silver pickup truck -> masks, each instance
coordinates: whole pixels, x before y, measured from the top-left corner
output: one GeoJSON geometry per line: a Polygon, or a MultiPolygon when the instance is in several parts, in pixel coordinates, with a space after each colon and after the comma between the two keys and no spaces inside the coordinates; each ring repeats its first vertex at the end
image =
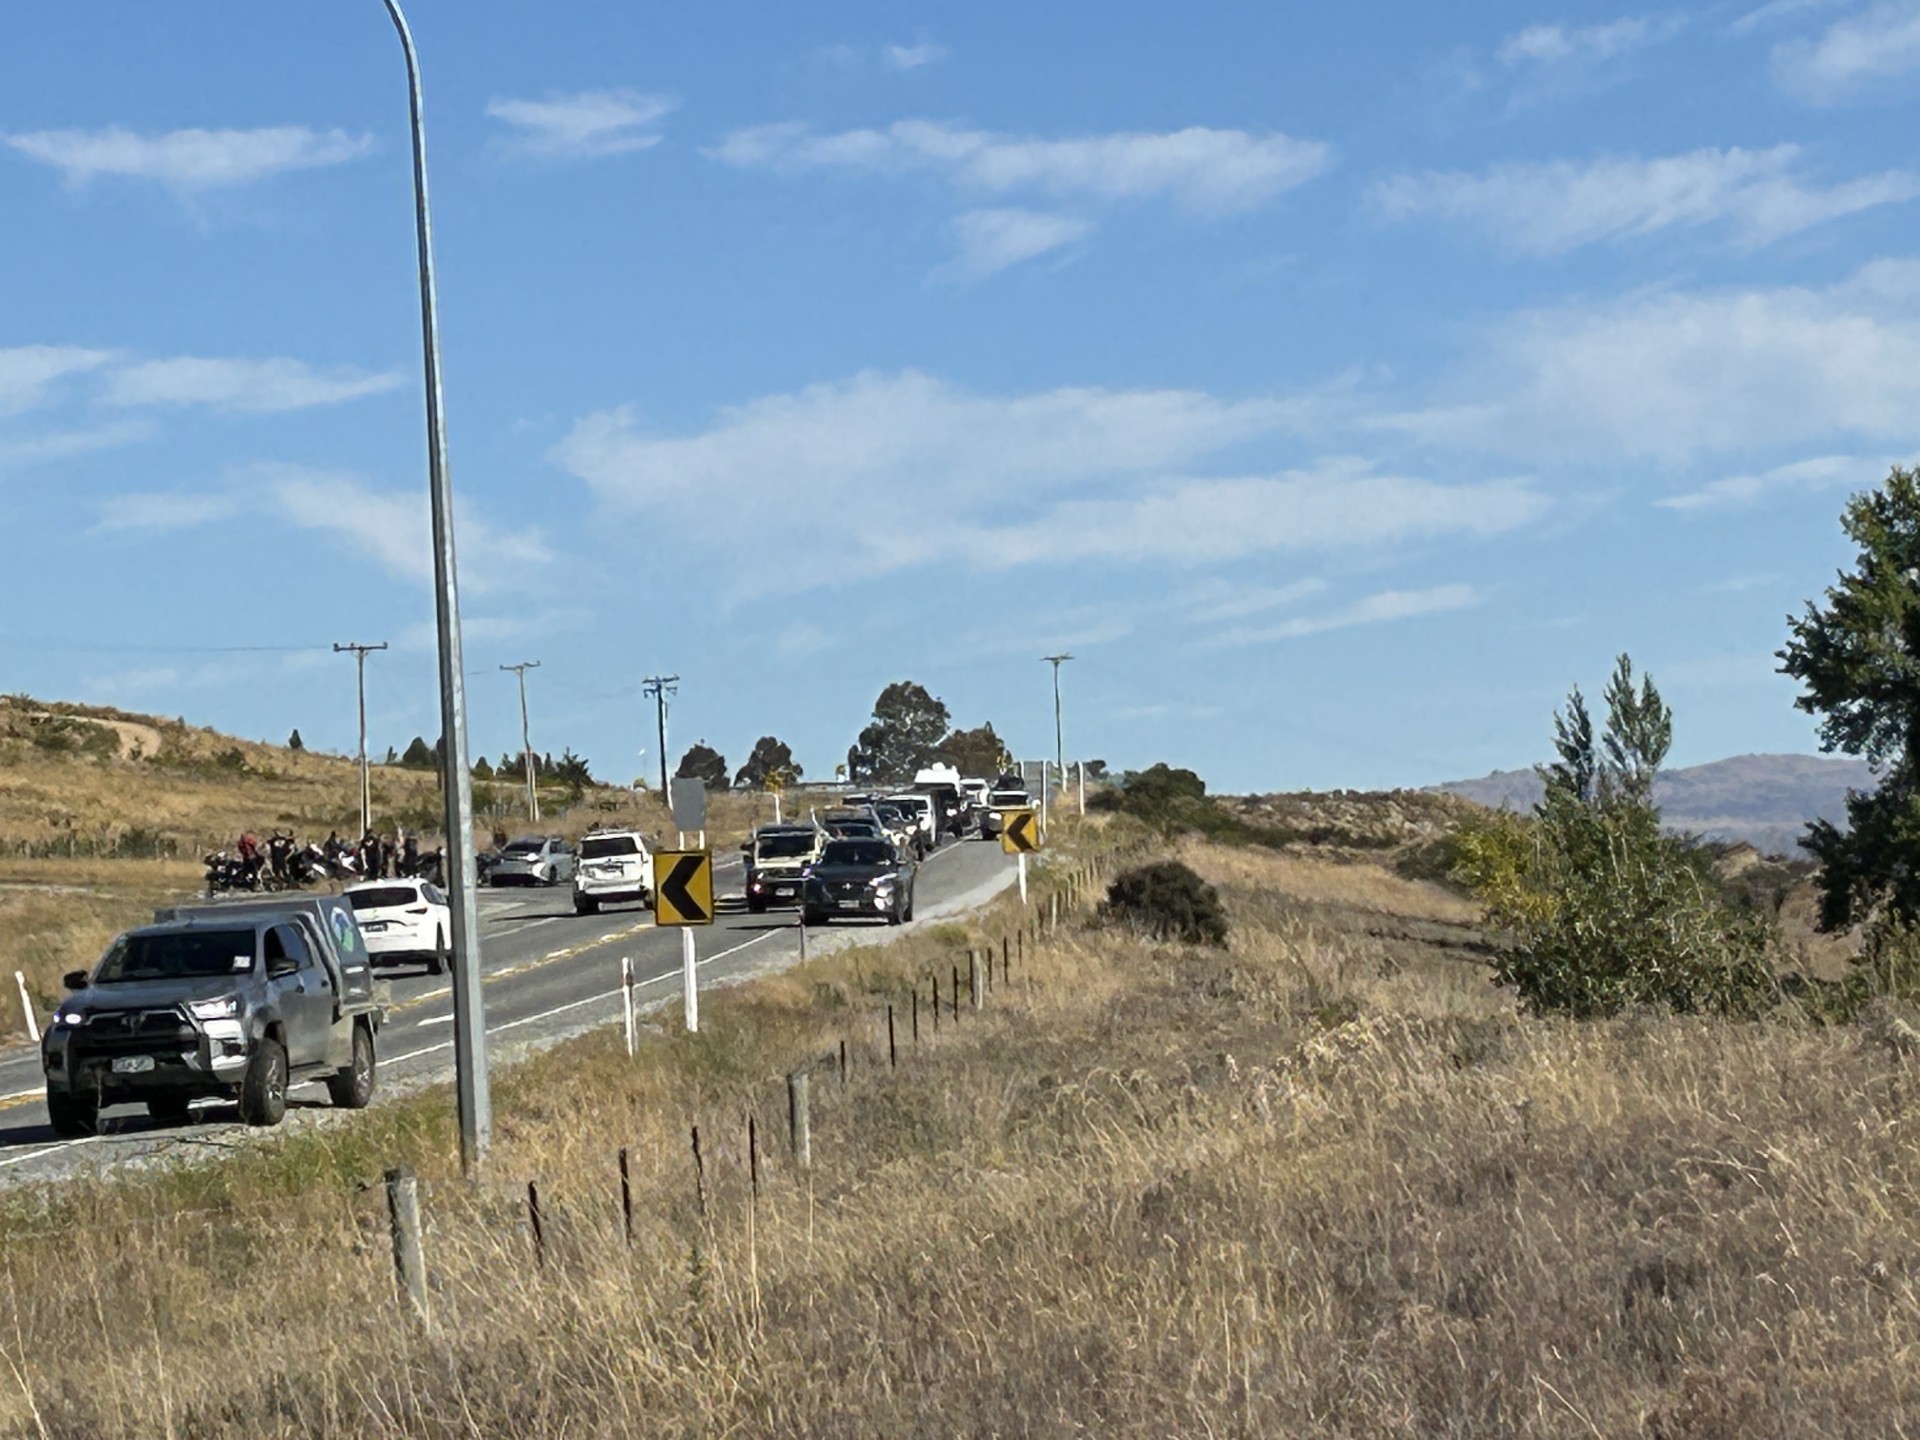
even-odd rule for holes
{"type": "Polygon", "coordinates": [[[235,1098],[245,1123],[271,1127],[283,1118],[290,1084],[323,1079],[334,1106],[361,1109],[372,1099],[376,1073],[376,1040],[384,1015],[365,944],[350,906],[336,896],[302,896],[160,910],[155,924],[120,935],[93,969],[64,977],[69,994],[48,1025],[41,1049],[52,1128],[69,1137],[95,1133],[103,1106],[142,1102],[155,1119],[182,1124],[194,1099],[235,1098]]]}

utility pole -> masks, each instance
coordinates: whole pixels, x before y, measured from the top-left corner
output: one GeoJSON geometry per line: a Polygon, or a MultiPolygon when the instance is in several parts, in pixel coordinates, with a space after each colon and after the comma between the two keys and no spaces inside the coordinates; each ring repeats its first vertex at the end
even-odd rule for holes
{"type": "Polygon", "coordinates": [[[451,922],[456,1098],[462,1170],[470,1179],[478,1176],[490,1149],[492,1125],[472,823],[472,801],[451,478],[447,460],[420,70],[412,36],[398,0],[384,0],[403,52],[408,81],[418,279],[422,337],[440,702],[447,887],[451,922]]]}
{"type": "Polygon", "coordinates": [[[644,683],[642,692],[656,700],[657,710],[661,800],[663,804],[671,804],[668,774],[668,753],[666,733],[667,698],[677,693],[678,674],[664,677],[649,677],[644,683]]]}
{"type": "Polygon", "coordinates": [[[356,659],[358,700],[358,758],[360,805],[360,828],[355,842],[371,830],[370,782],[367,743],[365,692],[365,660],[368,653],[387,650],[388,642],[381,642],[377,644],[335,643],[333,649],[335,653],[353,653],[356,659]]]}
{"type": "Polygon", "coordinates": [[[1060,683],[1060,665],[1075,658],[1068,653],[1042,657],[1043,663],[1050,663],[1053,667],[1053,689],[1056,735],[1056,766],[1064,792],[1068,779],[1064,767],[1064,753],[1060,683]]]}
{"type": "Polygon", "coordinates": [[[531,668],[539,668],[540,662],[534,661],[511,665],[501,665],[500,670],[517,674],[523,733],[523,754],[529,818],[536,825],[540,819],[534,758],[531,749],[525,679],[525,671],[531,668]]]}

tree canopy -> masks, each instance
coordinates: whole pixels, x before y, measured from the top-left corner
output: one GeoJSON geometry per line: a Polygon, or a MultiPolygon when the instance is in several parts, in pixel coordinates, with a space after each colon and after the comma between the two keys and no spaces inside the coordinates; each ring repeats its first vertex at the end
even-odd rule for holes
{"type": "Polygon", "coordinates": [[[729,770],[724,756],[702,740],[695,743],[683,756],[675,773],[677,778],[696,778],[702,780],[709,791],[727,789],[729,770]]]}
{"type": "Polygon", "coordinates": [[[947,707],[916,682],[900,681],[887,685],[876,701],[871,722],[863,729],[847,757],[848,778],[857,785],[910,783],[915,773],[934,761],[951,726],[947,707]]]}
{"type": "Polygon", "coordinates": [[[1821,603],[1809,602],[1803,615],[1789,620],[1790,638],[1778,655],[1781,670],[1803,686],[1796,707],[1818,717],[1821,748],[1865,757],[1881,775],[1872,792],[1849,791],[1847,828],[1816,819],[1802,842],[1820,864],[1821,924],[1827,929],[1842,929],[1878,915],[1899,926],[1920,924],[1920,868],[1912,861],[1920,842],[1920,471],[1895,466],[1881,488],[1852,497],[1842,514],[1841,528],[1858,549],[1853,570],[1841,572],[1821,603]]]}
{"type": "Polygon", "coordinates": [[[1011,758],[1004,743],[989,722],[969,730],[955,729],[940,743],[937,757],[951,764],[965,776],[985,778],[997,776],[1011,758]]]}
{"type": "Polygon", "coordinates": [[[794,760],[789,745],[768,734],[757,740],[748,759],[735,776],[733,784],[754,789],[764,789],[769,778],[777,774],[787,781],[798,779],[803,773],[802,767],[794,760]]]}

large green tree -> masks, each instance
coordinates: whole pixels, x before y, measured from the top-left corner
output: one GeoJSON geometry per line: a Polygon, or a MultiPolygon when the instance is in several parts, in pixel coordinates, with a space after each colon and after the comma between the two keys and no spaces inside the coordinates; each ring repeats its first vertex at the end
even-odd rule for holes
{"type": "Polygon", "coordinates": [[[725,790],[728,786],[729,772],[725,756],[702,740],[692,746],[683,756],[675,773],[677,778],[697,778],[703,781],[708,791],[725,790]]]}
{"type": "Polygon", "coordinates": [[[1790,638],[1778,655],[1781,671],[1802,684],[1796,707],[1818,717],[1822,749],[1865,757],[1881,776],[1875,790],[1848,792],[1846,829],[1825,820],[1813,821],[1802,843],[1820,863],[1822,927],[1838,930],[1879,916],[1902,927],[1920,923],[1920,713],[1920,471],[1895,467],[1882,487],[1850,499],[1840,524],[1858,550],[1853,570],[1840,572],[1821,605],[1810,600],[1802,617],[1789,617],[1790,638]]]}
{"type": "Polygon", "coordinates": [[[938,757],[958,769],[963,776],[991,779],[998,776],[1011,758],[1004,743],[989,722],[969,730],[954,729],[939,745],[938,757]]]}
{"type": "Polygon", "coordinates": [[[876,701],[871,722],[863,729],[847,757],[848,777],[856,784],[898,784],[911,781],[916,772],[934,761],[950,727],[949,709],[922,686],[910,681],[898,681],[886,686],[876,701]]]}
{"type": "Polygon", "coordinates": [[[785,782],[797,779],[803,774],[802,768],[793,758],[790,746],[771,735],[761,737],[755,744],[749,758],[735,776],[734,785],[755,789],[763,789],[771,776],[779,774],[785,782]]]}

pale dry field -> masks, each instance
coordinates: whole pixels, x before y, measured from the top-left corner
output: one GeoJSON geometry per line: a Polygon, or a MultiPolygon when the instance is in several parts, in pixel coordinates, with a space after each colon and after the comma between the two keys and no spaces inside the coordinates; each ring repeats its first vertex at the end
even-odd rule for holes
{"type": "Polygon", "coordinates": [[[972,1010],[930,1031],[926,983],[1013,922],[1009,910],[886,950],[855,951],[707,1001],[697,1038],[668,1024],[629,1062],[613,1036],[593,1036],[502,1077],[492,1173],[474,1188],[455,1180],[444,1095],[391,1107],[190,1175],[11,1200],[0,1250],[12,1278],[0,1339],[14,1385],[0,1416],[17,1433],[57,1436],[1171,1435],[1892,1436],[1920,1428],[1911,1357],[1920,1338],[1920,1225],[1908,1200],[1920,1179],[1904,1113],[1912,1062],[1859,1030],[1642,1018],[1582,1026],[1518,1017],[1459,943],[1459,900],[1431,887],[1282,856],[1193,848],[1188,857],[1221,885],[1236,931],[1226,952],[1145,943],[1072,917],[972,1010]],[[422,1328],[394,1298],[378,1172],[404,1158],[424,1177],[434,1325],[422,1328]],[[803,1175],[785,1152],[783,1073],[813,1058],[813,1167],[803,1175]],[[622,1238],[616,1156],[631,1155],[634,1238],[622,1238]],[[544,1261],[527,1231],[525,1182],[541,1183],[544,1261]],[[884,1005],[894,1003],[900,1066],[888,1067],[884,1005]],[[908,1034],[908,985],[921,994],[921,1042],[908,1034]],[[751,1189],[748,1119],[759,1136],[760,1190],[751,1189]],[[700,1126],[706,1174],[696,1183],[689,1128],[700,1126]],[[853,1064],[843,1089],[833,1057],[845,1039],[853,1064]]]}

